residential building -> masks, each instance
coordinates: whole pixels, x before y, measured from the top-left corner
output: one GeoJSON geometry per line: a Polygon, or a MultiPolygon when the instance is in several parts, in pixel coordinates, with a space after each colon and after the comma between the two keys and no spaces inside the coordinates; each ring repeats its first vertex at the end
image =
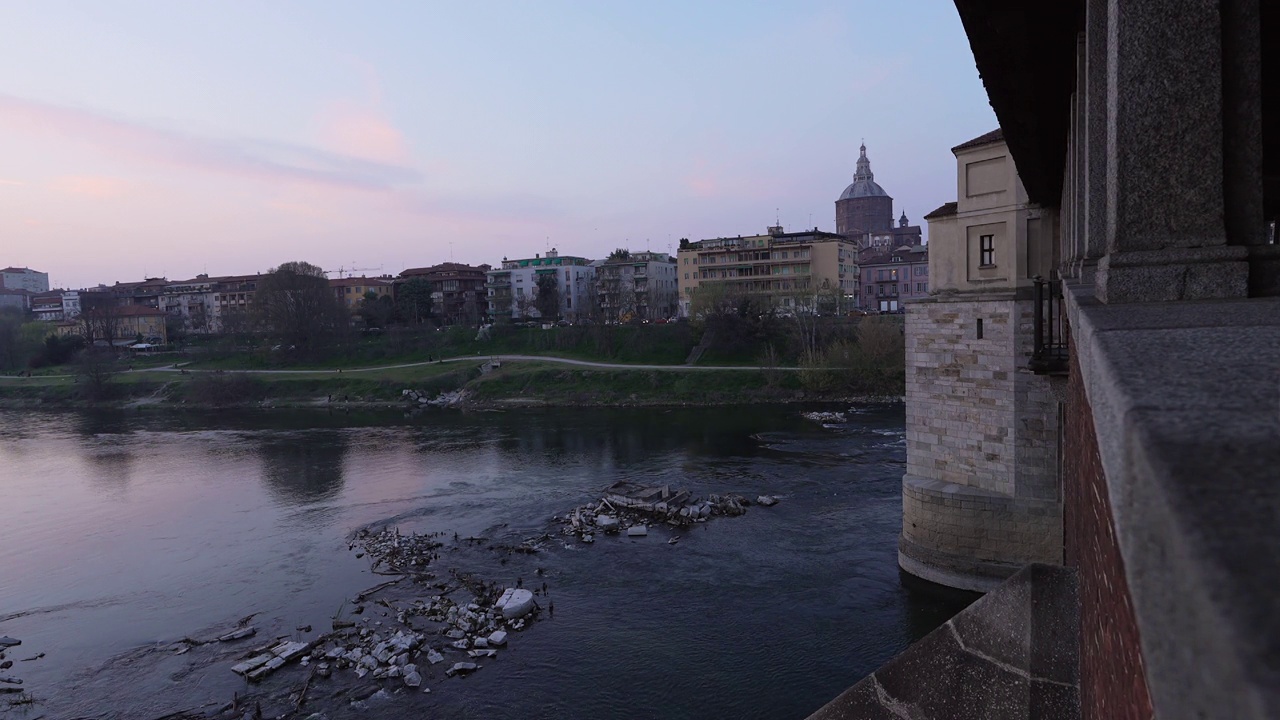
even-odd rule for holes
{"type": "Polygon", "coordinates": [[[867,311],[883,313],[902,312],[905,302],[929,295],[929,246],[902,246],[897,248],[884,250],[874,247],[863,249],[858,257],[858,271],[861,275],[861,292],[857,307],[867,311]]]}
{"type": "Polygon", "coordinates": [[[63,292],[55,290],[30,296],[30,309],[37,320],[52,322],[69,319],[64,313],[63,292]]]}
{"type": "Polygon", "coordinates": [[[755,295],[772,306],[791,309],[839,311],[852,309],[859,295],[857,245],[844,235],[816,230],[788,233],[780,226],[772,226],[765,235],[708,239],[692,242],[682,239],[677,255],[681,313],[688,315],[694,297],[702,287],[717,286],[730,293],[755,295]]]}
{"type": "Polygon", "coordinates": [[[213,333],[226,333],[243,331],[251,327],[251,314],[256,285],[261,276],[256,275],[226,276],[214,278],[211,328],[213,333]]]}
{"type": "Polygon", "coordinates": [[[621,250],[613,252],[607,259],[595,261],[595,304],[605,319],[624,322],[633,319],[653,320],[674,317],[678,310],[677,261],[667,253],[645,251],[639,252],[621,250]]]}
{"type": "Polygon", "coordinates": [[[394,285],[391,277],[371,278],[362,276],[331,279],[327,280],[334,293],[336,299],[345,307],[353,311],[357,309],[367,293],[373,293],[377,298],[386,297],[394,299],[394,285]]]}
{"type": "Polygon", "coordinates": [[[7,267],[0,271],[0,289],[19,290],[25,290],[32,293],[44,293],[50,290],[48,274],[27,268],[7,267]]]}
{"type": "Polygon", "coordinates": [[[461,263],[447,262],[428,267],[407,269],[399,274],[401,281],[416,278],[426,279],[431,285],[432,301],[432,315],[441,323],[447,325],[475,325],[483,320],[488,311],[487,274],[492,268],[487,264],[473,266],[461,263]]]}
{"type": "Polygon", "coordinates": [[[18,289],[8,289],[0,288],[0,309],[7,308],[12,308],[24,312],[30,309],[32,294],[30,291],[18,289]]]}
{"type": "Polygon", "coordinates": [[[585,316],[594,298],[594,283],[595,269],[587,258],[575,256],[561,256],[554,248],[545,255],[536,254],[534,258],[515,260],[503,259],[501,267],[486,272],[489,314],[492,319],[506,318],[515,319],[543,317],[536,306],[538,277],[549,276],[555,277],[560,294],[560,316],[571,321],[585,316]]]}
{"type": "Polygon", "coordinates": [[[170,282],[163,290],[162,307],[171,317],[179,318],[185,331],[195,334],[210,334],[216,332],[215,319],[215,289],[219,278],[211,278],[206,274],[201,274],[192,279],[170,282]]]}
{"type": "MultiPolygon", "coordinates": [[[[96,341],[105,344],[103,337],[109,334],[112,344],[118,346],[133,344],[139,340],[157,344],[164,344],[168,342],[167,325],[168,314],[163,310],[138,304],[104,304],[90,312],[97,313],[86,317],[98,317],[96,341]],[[109,330],[104,328],[109,325],[109,330]]],[[[85,335],[85,320],[64,319],[55,322],[55,331],[61,336],[85,335]]]]}
{"type": "Polygon", "coordinates": [[[843,235],[863,249],[871,247],[886,249],[908,245],[920,245],[923,239],[920,226],[910,224],[904,211],[895,227],[893,219],[893,198],[875,181],[864,143],[860,148],[860,153],[852,183],[845,189],[836,203],[836,233],[843,235]]]}

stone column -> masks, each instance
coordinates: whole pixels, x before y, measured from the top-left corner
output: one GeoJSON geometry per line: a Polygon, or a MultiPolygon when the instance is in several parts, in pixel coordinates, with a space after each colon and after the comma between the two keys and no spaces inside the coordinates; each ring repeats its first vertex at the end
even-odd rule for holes
{"type": "Polygon", "coordinates": [[[1202,0],[1109,0],[1107,22],[1107,212],[1106,255],[1099,261],[1095,284],[1098,298],[1106,303],[1244,297],[1247,293],[1246,248],[1228,246],[1224,221],[1223,72],[1222,19],[1219,3],[1202,0]]]}
{"type": "Polygon", "coordinates": [[[1085,282],[1093,282],[1098,259],[1105,254],[1107,233],[1107,123],[1108,41],[1107,24],[1109,0],[1088,0],[1086,11],[1085,54],[1085,71],[1082,85],[1085,91],[1085,106],[1083,127],[1084,165],[1081,196],[1077,200],[1085,209],[1082,232],[1084,242],[1074,276],[1085,282]]]}

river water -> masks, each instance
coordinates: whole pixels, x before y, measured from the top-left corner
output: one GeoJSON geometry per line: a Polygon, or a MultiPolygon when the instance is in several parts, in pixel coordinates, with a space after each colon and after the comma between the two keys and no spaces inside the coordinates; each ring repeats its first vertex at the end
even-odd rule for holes
{"type": "MultiPolygon", "coordinates": [[[[499,413],[358,414],[272,411],[210,414],[161,412],[47,413],[0,411],[0,633],[24,641],[7,654],[37,704],[7,711],[0,696],[0,717],[154,718],[176,710],[223,703],[249,688],[222,663],[172,655],[172,642],[218,632],[253,612],[261,635],[284,635],[305,624],[324,629],[347,599],[383,579],[347,547],[355,531],[391,522],[411,532],[441,531],[511,543],[546,531],[553,516],[597,497],[617,479],[687,488],[695,493],[779,494],[780,504],[697,526],[672,545],[664,528],[643,539],[603,538],[591,547],[560,539],[540,554],[460,568],[509,586],[542,570],[555,604],[555,617],[516,635],[501,656],[467,679],[428,678],[429,694],[397,693],[376,717],[537,718],[802,718],[955,613],[968,601],[905,585],[895,564],[905,446],[901,405],[860,407],[844,425],[824,427],[800,418],[797,408],[653,410],[535,410],[499,413]]],[[[329,718],[347,717],[344,707],[332,706],[329,718]]],[[[478,561],[445,555],[442,564],[478,561]]]]}

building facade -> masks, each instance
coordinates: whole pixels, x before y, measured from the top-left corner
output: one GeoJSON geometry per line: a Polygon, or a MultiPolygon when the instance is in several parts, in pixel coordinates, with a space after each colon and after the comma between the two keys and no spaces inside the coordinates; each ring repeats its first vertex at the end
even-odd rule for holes
{"type": "Polygon", "coordinates": [[[788,233],[776,225],[765,235],[709,239],[693,242],[682,240],[677,254],[681,312],[687,316],[699,289],[712,286],[729,293],[757,296],[770,305],[778,308],[836,312],[853,308],[859,293],[857,262],[857,246],[844,235],[816,230],[788,233]]]}
{"type": "Polygon", "coordinates": [[[1052,216],[1029,202],[1001,132],[997,130],[952,148],[957,164],[957,200],[929,214],[928,275],[933,285],[928,298],[907,305],[907,471],[903,483],[904,522],[898,562],[906,571],[932,581],[969,590],[988,591],[1029,562],[1057,562],[1061,558],[1062,505],[1057,488],[1057,408],[1047,380],[1027,369],[1032,351],[1033,277],[1051,272],[1052,216]]]}
{"type": "Polygon", "coordinates": [[[537,306],[538,277],[551,276],[556,280],[560,295],[560,317],[572,321],[587,316],[594,301],[594,285],[595,269],[587,258],[575,256],[561,256],[554,248],[545,255],[536,254],[534,258],[511,260],[504,258],[499,268],[488,271],[486,288],[490,318],[496,321],[507,319],[513,320],[532,319],[555,320],[543,317],[537,306]]]}
{"type": "Polygon", "coordinates": [[[44,293],[50,290],[48,274],[27,268],[7,267],[0,271],[0,288],[14,290],[25,290],[32,293],[44,293]]]}
{"type": "Polygon", "coordinates": [[[341,306],[351,311],[357,310],[367,293],[373,293],[377,298],[386,297],[394,299],[394,286],[391,278],[370,278],[362,276],[331,279],[327,280],[336,299],[341,306]]]}
{"type": "Polygon", "coordinates": [[[604,260],[595,261],[595,305],[602,318],[616,322],[625,322],[633,319],[652,320],[670,318],[677,314],[679,293],[676,273],[677,261],[667,253],[651,252],[633,252],[617,251],[604,260]]]}
{"type": "Polygon", "coordinates": [[[892,249],[867,248],[859,253],[858,268],[861,277],[858,309],[871,312],[886,313],[903,312],[906,302],[929,296],[929,257],[928,246],[902,246],[892,249]]]}
{"type": "Polygon", "coordinates": [[[448,262],[429,267],[405,269],[399,276],[402,280],[418,278],[428,281],[431,285],[433,315],[446,325],[466,324],[473,325],[480,323],[487,316],[488,306],[487,291],[488,273],[492,268],[487,264],[475,266],[460,263],[448,262]]]}

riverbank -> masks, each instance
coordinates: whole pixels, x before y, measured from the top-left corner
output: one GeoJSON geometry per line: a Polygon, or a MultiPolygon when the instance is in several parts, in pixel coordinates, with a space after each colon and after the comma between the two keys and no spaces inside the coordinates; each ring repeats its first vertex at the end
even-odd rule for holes
{"type": "Polygon", "coordinates": [[[452,395],[449,406],[467,409],[502,409],[516,407],[670,407],[781,404],[822,401],[900,401],[901,395],[882,379],[870,375],[864,382],[845,382],[846,391],[814,392],[812,372],[791,368],[716,368],[654,365],[628,366],[550,358],[507,358],[495,363],[488,358],[452,358],[444,362],[336,370],[260,371],[203,371],[172,367],[136,369],[118,373],[98,388],[76,374],[0,378],[0,407],[68,409],[101,408],[352,408],[356,407],[413,408],[427,404],[408,398],[406,389],[426,400],[452,395]]]}

